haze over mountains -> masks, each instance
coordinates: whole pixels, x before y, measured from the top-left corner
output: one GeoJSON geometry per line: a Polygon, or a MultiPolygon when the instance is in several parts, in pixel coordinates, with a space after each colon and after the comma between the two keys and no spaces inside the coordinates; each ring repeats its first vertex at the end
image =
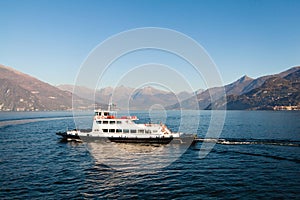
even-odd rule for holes
{"type": "MultiPolygon", "coordinates": [[[[124,86],[113,88],[109,87],[94,91],[93,89],[88,88],[81,86],[76,87],[75,99],[77,100],[75,109],[86,110],[101,106],[106,106],[110,99],[121,109],[141,110],[148,109],[155,105],[165,109],[224,109],[249,110],[272,109],[276,106],[286,106],[291,105],[300,107],[300,67],[295,67],[278,74],[260,77],[256,79],[245,76],[230,84],[224,86],[224,88],[218,87],[197,91],[193,93],[183,92],[177,94],[149,86],[137,89],[124,86]],[[211,103],[211,95],[221,99],[211,103]],[[221,98],[222,90],[226,92],[226,100],[221,98]],[[95,98],[97,102],[95,106],[94,102],[95,98]]],[[[58,110],[68,110],[72,109],[72,94],[74,85],[60,85],[56,87],[6,66],[0,65],[0,111],[35,111],[58,110]]]]}
{"type": "MultiPolygon", "coordinates": [[[[134,88],[123,86],[115,87],[117,88],[108,87],[97,90],[90,89],[83,86],[76,86],[76,93],[79,97],[86,98],[90,100],[96,99],[100,102],[109,102],[111,99],[115,105],[116,104],[119,109],[125,109],[129,108],[131,109],[138,110],[149,109],[152,105],[158,104],[164,107],[182,101],[191,97],[195,94],[187,92],[181,92],[176,94],[172,92],[169,92],[152,87],[148,86],[141,88],[136,89],[134,88]]],[[[66,91],[73,92],[75,86],[71,85],[59,85],[58,88],[66,91]]],[[[199,90],[196,92],[200,92],[203,90],[199,90]]]]}

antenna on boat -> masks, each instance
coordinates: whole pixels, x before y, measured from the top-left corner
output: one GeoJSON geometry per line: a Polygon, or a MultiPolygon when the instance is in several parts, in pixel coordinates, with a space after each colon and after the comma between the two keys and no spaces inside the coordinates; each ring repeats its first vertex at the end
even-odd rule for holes
{"type": "Polygon", "coordinates": [[[108,107],[108,111],[114,111],[116,107],[116,105],[112,103],[112,98],[111,96],[109,102],[108,107]]]}
{"type": "Polygon", "coordinates": [[[108,110],[110,113],[114,113],[111,115],[116,115],[116,104],[113,104],[112,102],[112,98],[111,96],[109,102],[108,106],[108,110]]]}
{"type": "Polygon", "coordinates": [[[108,111],[111,111],[112,107],[112,96],[110,96],[110,98],[108,106],[108,111]]]}

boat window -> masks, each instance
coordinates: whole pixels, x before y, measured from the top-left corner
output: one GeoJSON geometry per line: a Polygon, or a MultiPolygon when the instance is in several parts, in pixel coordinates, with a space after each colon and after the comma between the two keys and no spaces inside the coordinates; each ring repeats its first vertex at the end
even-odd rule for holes
{"type": "Polygon", "coordinates": [[[114,133],[115,131],[115,129],[109,129],[110,134],[111,133],[114,133]]]}
{"type": "Polygon", "coordinates": [[[146,133],[151,133],[151,130],[145,130],[146,133]]]}
{"type": "Polygon", "coordinates": [[[108,132],[108,129],[103,129],[102,128],[103,132],[108,132]]]}
{"type": "Polygon", "coordinates": [[[103,122],[101,121],[96,121],[97,124],[101,124],[103,122]]]}
{"type": "Polygon", "coordinates": [[[157,133],[158,131],[157,130],[153,130],[153,133],[157,133]]]}
{"type": "Polygon", "coordinates": [[[103,124],[108,124],[108,121],[103,121],[103,124]]]}
{"type": "Polygon", "coordinates": [[[136,133],[136,132],[135,128],[134,130],[130,130],[130,133],[136,133]]]}
{"type": "Polygon", "coordinates": [[[138,133],[144,133],[144,131],[145,130],[142,129],[138,130],[138,133]]]}
{"type": "Polygon", "coordinates": [[[123,129],[123,133],[129,133],[129,129],[123,129]]]}
{"type": "Polygon", "coordinates": [[[110,124],[115,124],[115,121],[110,121],[110,124]]]}
{"type": "Polygon", "coordinates": [[[117,134],[118,133],[122,133],[122,129],[116,129],[117,134]]]}
{"type": "Polygon", "coordinates": [[[104,112],[104,116],[108,116],[109,114],[109,112],[104,112]]]}
{"type": "Polygon", "coordinates": [[[98,112],[95,112],[95,116],[98,116],[102,114],[98,112]]]}
{"type": "Polygon", "coordinates": [[[117,124],[122,124],[122,121],[117,121],[117,124]]]}

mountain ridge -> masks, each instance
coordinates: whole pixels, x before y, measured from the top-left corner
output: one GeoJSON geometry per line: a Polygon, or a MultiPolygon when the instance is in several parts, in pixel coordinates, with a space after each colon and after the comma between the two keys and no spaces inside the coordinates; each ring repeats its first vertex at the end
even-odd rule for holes
{"type": "MultiPolygon", "coordinates": [[[[240,95],[231,94],[226,97],[226,106],[228,110],[276,110],[279,105],[285,109],[291,109],[291,106],[297,107],[294,109],[300,109],[300,67],[295,67],[288,70],[278,74],[267,76],[262,77],[264,81],[260,86],[240,95]]],[[[210,109],[213,107],[218,109],[222,109],[223,104],[217,101],[208,106],[206,109],[210,109]]]]}
{"type": "Polygon", "coordinates": [[[300,106],[300,89],[299,84],[300,70],[300,66],[293,67],[277,74],[263,76],[254,79],[245,75],[233,82],[222,87],[215,87],[204,90],[200,90],[190,93],[185,91],[178,93],[171,92],[159,89],[151,86],[147,86],[140,88],[133,88],[122,85],[115,88],[111,87],[102,88],[98,90],[94,90],[83,86],[76,86],[74,91],[74,86],[65,84],[56,87],[14,69],[0,64],[0,91],[2,95],[0,98],[0,111],[45,111],[49,110],[92,109],[99,106],[105,107],[112,98],[119,108],[137,110],[148,109],[157,104],[161,105],[164,109],[225,109],[226,106],[229,109],[248,110],[271,109],[275,106],[285,106],[289,105],[300,106]],[[72,108],[72,96],[76,101],[76,106],[72,108]],[[220,100],[211,103],[211,96],[220,100]],[[226,101],[221,96],[224,92],[227,94],[226,101]],[[93,99],[97,100],[96,105],[93,99]]]}
{"type": "Polygon", "coordinates": [[[61,85],[56,86],[60,89],[65,90],[70,92],[74,90],[77,95],[83,98],[88,98],[86,99],[92,100],[96,99],[100,102],[108,102],[111,100],[116,104],[118,108],[123,109],[128,109],[128,107],[133,110],[149,109],[153,104],[159,104],[165,107],[166,106],[172,104],[176,102],[181,101],[190,97],[195,94],[184,91],[177,93],[175,93],[159,89],[155,87],[150,86],[146,86],[141,88],[135,88],[129,87],[122,85],[114,88],[108,87],[103,88],[94,90],[83,86],[61,85]]]}
{"type": "MultiPolygon", "coordinates": [[[[0,90],[2,95],[0,97],[0,111],[38,111],[61,110],[72,110],[72,93],[70,92],[60,90],[54,86],[47,83],[41,81],[36,78],[29,75],[16,70],[10,67],[0,65],[0,90]]],[[[92,106],[93,102],[81,98],[77,98],[77,102],[78,108],[86,109],[92,106]]]]}
{"type": "MultiPolygon", "coordinates": [[[[211,101],[211,95],[214,95],[215,97],[222,96],[225,91],[227,98],[227,102],[233,101],[232,99],[228,99],[228,95],[231,98],[239,96],[248,93],[253,90],[262,86],[267,79],[274,77],[280,77],[282,78],[299,70],[300,66],[296,66],[291,68],[277,74],[264,76],[253,79],[247,76],[243,76],[236,81],[232,83],[228,84],[223,87],[210,88],[206,90],[201,93],[197,94],[196,98],[191,98],[183,101],[179,103],[168,106],[167,109],[212,109],[213,106],[219,109],[227,107],[220,101],[213,103],[211,101]]],[[[230,105],[229,108],[233,108],[230,105]]],[[[239,109],[238,107],[234,108],[239,109]]],[[[242,106],[240,109],[243,109],[242,106]]]]}

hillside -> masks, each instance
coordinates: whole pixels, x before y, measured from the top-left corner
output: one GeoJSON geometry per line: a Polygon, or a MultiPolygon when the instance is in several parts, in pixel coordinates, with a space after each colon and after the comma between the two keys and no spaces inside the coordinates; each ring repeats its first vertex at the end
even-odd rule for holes
{"type": "MultiPolygon", "coordinates": [[[[2,95],[0,97],[0,111],[36,111],[59,110],[68,110],[72,109],[72,92],[63,91],[47,83],[41,81],[33,77],[18,71],[6,66],[0,65],[0,90],[2,95]]],[[[78,98],[78,105],[80,106],[75,109],[91,108],[93,104],[93,102],[84,99],[78,98]]]]}
{"type": "MultiPolygon", "coordinates": [[[[223,88],[219,87],[214,87],[216,88],[211,88],[199,93],[195,96],[175,104],[167,107],[169,109],[204,109],[210,105],[211,101],[211,95],[215,95],[217,97],[223,94],[223,88]]],[[[244,76],[232,83],[225,86],[224,89],[227,95],[228,94],[242,94],[244,89],[254,80],[250,77],[244,76]]]]}
{"type": "Polygon", "coordinates": [[[300,77],[300,67],[295,67],[278,74],[259,77],[255,79],[245,76],[230,84],[224,86],[227,102],[219,100],[215,102],[211,103],[211,94],[217,98],[221,98],[223,88],[219,87],[211,88],[203,91],[199,90],[194,93],[182,92],[177,94],[149,86],[136,89],[124,86],[120,86],[115,88],[109,87],[103,88],[99,90],[93,90],[86,87],[77,86],[75,96],[72,95],[74,85],[61,85],[56,87],[23,73],[6,66],[0,65],[0,91],[2,95],[0,97],[0,111],[37,111],[60,110],[68,110],[72,109],[72,97],[77,100],[74,109],[82,109],[80,110],[95,109],[94,98],[99,102],[103,102],[107,104],[97,103],[96,107],[100,106],[106,107],[111,98],[118,108],[122,109],[141,110],[148,109],[157,103],[167,109],[210,109],[214,108],[219,109],[241,110],[249,110],[272,109],[276,106],[300,106],[300,77]]]}
{"type": "Polygon", "coordinates": [[[241,78],[233,83],[224,86],[224,89],[227,96],[227,103],[228,104],[224,105],[224,101],[219,101],[211,103],[211,99],[210,95],[221,96],[222,92],[222,88],[218,87],[208,89],[203,92],[198,94],[196,98],[191,98],[176,104],[169,106],[168,109],[211,109],[213,105],[216,109],[224,109],[226,105],[227,109],[235,109],[239,110],[250,109],[252,110],[257,109],[273,109],[273,106],[278,105],[290,105],[299,104],[298,93],[300,91],[297,84],[298,84],[299,74],[300,67],[294,67],[278,74],[259,77],[260,78],[254,79],[250,78],[246,76],[241,77],[241,78]],[[263,93],[259,93],[260,90],[263,93]]]}
{"type": "Polygon", "coordinates": [[[272,77],[268,79],[259,87],[254,89],[249,92],[242,95],[231,95],[227,97],[227,109],[231,110],[235,109],[239,110],[241,109],[246,110],[244,109],[251,110],[266,110],[270,109],[273,110],[275,106],[290,106],[288,105],[296,106],[300,106],[300,68],[299,70],[291,73],[284,77],[283,78],[279,76],[272,77]]]}

